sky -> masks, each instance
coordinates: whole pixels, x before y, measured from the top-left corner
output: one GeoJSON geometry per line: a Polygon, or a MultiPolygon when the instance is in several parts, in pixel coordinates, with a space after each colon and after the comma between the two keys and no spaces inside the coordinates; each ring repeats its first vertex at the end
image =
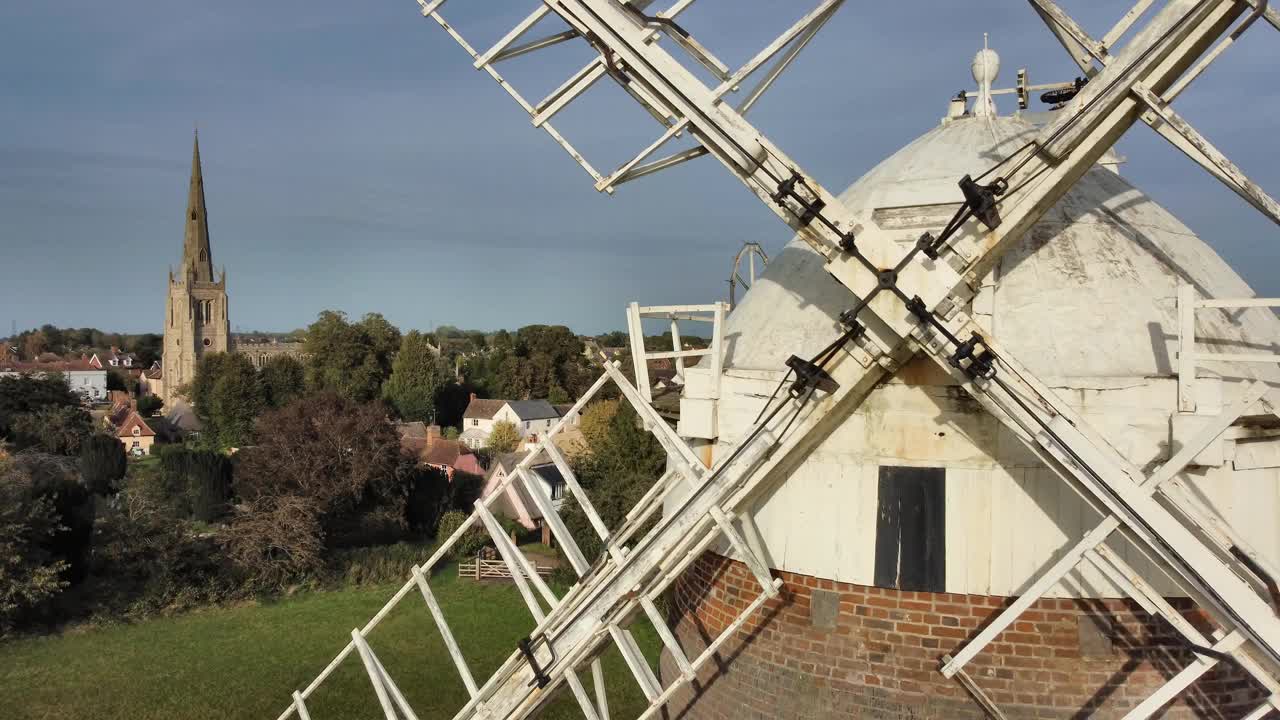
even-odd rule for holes
{"type": "MultiPolygon", "coordinates": [[[[625,185],[612,197],[595,192],[590,178],[526,116],[411,0],[121,0],[110,2],[69,1],[0,3],[0,334],[48,323],[129,332],[160,330],[168,268],[180,260],[193,127],[199,126],[214,261],[227,269],[233,329],[283,331],[307,325],[322,309],[381,313],[404,329],[451,325],[484,329],[554,322],[588,334],[624,327],[624,305],[706,303],[725,298],[732,258],[743,242],[755,241],[775,254],[791,236],[787,228],[714,161],[707,158],[625,185]]],[[[967,0],[963,2],[847,3],[748,118],[828,188],[838,192],[895,150],[936,125],[956,91],[974,86],[968,64],[987,33],[1004,66],[997,86],[1012,86],[1017,67],[1028,67],[1033,83],[1072,79],[1078,72],[1027,4],[1020,0],[967,0]]],[[[1280,296],[1278,229],[1145,127],[1136,127],[1121,143],[1122,173],[1206,239],[1261,295],[1280,296]]],[[[1176,108],[1263,187],[1280,194],[1280,86],[1275,75],[1280,46],[1274,29],[1260,22],[1177,101],[1176,108]]],[[[659,135],[658,126],[611,83],[602,82],[554,123],[602,171],[620,164],[659,135]]],[[[818,0],[702,0],[681,21],[731,67],[743,62],[818,0]]],[[[502,64],[504,75],[533,102],[591,58],[587,47],[574,43],[502,64]]],[[[451,0],[444,15],[479,47],[490,44],[536,5],[530,0],[451,0]]],[[[1064,7],[1098,37],[1129,7],[1127,1],[1066,0],[1064,7]]]]}

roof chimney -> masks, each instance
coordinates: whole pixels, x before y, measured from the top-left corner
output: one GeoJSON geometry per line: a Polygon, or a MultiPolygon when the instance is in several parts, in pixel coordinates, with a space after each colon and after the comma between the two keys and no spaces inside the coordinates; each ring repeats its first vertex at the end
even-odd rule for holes
{"type": "Polygon", "coordinates": [[[473,401],[477,399],[477,397],[476,393],[472,392],[473,393],[470,393],[469,401],[473,401]]]}
{"type": "Polygon", "coordinates": [[[426,427],[426,448],[428,449],[432,448],[436,441],[442,438],[442,427],[436,424],[431,424],[426,427]]]}

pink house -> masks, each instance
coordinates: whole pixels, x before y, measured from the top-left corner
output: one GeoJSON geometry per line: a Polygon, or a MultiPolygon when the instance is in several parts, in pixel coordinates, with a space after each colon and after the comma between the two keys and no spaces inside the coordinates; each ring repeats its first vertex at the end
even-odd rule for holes
{"type": "Polygon", "coordinates": [[[484,471],[477,458],[467,447],[457,440],[449,440],[441,438],[429,439],[429,444],[422,456],[422,463],[443,471],[452,479],[454,472],[461,472],[483,477],[484,471]]]}
{"type": "MultiPolygon", "coordinates": [[[[494,510],[514,520],[527,529],[542,529],[543,544],[551,545],[550,531],[543,521],[543,516],[523,482],[515,481],[508,486],[503,496],[494,503],[494,510]]],[[[552,506],[558,510],[564,501],[565,491],[565,481],[559,470],[544,452],[538,451],[538,456],[529,467],[527,471],[531,479],[540,484],[543,492],[552,502],[552,506]]],[[[482,497],[487,497],[496,492],[502,483],[520,462],[527,456],[528,452],[504,454],[493,461],[482,492],[482,497]]]]}

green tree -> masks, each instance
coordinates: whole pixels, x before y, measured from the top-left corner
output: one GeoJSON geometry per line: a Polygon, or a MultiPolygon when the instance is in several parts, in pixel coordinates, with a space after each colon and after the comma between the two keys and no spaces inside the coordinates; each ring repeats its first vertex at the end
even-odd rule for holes
{"type": "MultiPolygon", "coordinates": [[[[574,472],[607,527],[617,527],[627,513],[663,474],[667,458],[656,438],[641,427],[634,411],[629,404],[620,404],[609,421],[607,432],[592,445],[591,452],[574,457],[574,472]]],[[[569,503],[564,513],[565,523],[588,558],[596,557],[604,550],[601,541],[577,503],[569,503]]]]}
{"type": "Polygon", "coordinates": [[[494,424],[486,443],[486,448],[493,453],[505,453],[514,452],[519,446],[522,439],[516,426],[508,421],[499,421],[494,424]]]}
{"type": "Polygon", "coordinates": [[[143,417],[150,417],[155,415],[163,407],[164,403],[162,399],[156,395],[144,395],[137,400],[137,411],[143,417]]]}
{"type": "Polygon", "coordinates": [[[495,386],[488,389],[503,397],[515,399],[545,398],[557,402],[564,402],[581,394],[591,383],[593,374],[583,352],[583,344],[569,328],[563,326],[531,325],[518,329],[511,351],[496,354],[496,359],[486,359],[486,371],[494,373],[493,380],[495,386]]]}
{"type": "Polygon", "coordinates": [[[0,376],[0,438],[7,437],[11,432],[11,423],[16,416],[51,407],[75,407],[79,405],[79,397],[71,391],[64,377],[60,374],[53,374],[42,376],[25,374],[16,376],[0,376]]]}
{"type": "Polygon", "coordinates": [[[80,452],[80,470],[84,484],[92,493],[103,496],[113,494],[120,489],[120,481],[126,476],[128,464],[123,444],[116,438],[102,434],[93,434],[83,445],[80,452]]]}
{"type": "Polygon", "coordinates": [[[437,395],[448,378],[448,365],[442,362],[423,335],[417,331],[410,331],[403,339],[393,362],[391,375],[383,387],[383,398],[389,402],[403,420],[433,423],[436,417],[435,403],[437,395]]]}
{"type": "Polygon", "coordinates": [[[61,530],[60,520],[52,499],[35,492],[31,475],[14,466],[16,461],[0,461],[0,558],[5,559],[0,564],[0,636],[4,635],[22,620],[24,616],[43,605],[62,591],[67,585],[64,576],[69,567],[67,561],[56,556],[52,550],[55,539],[61,530]]]}
{"type": "Polygon", "coordinates": [[[93,433],[92,421],[88,413],[78,407],[46,407],[14,418],[12,422],[12,435],[16,445],[21,449],[34,448],[56,455],[71,456],[78,455],[82,445],[93,433]]]}
{"type": "Polygon", "coordinates": [[[274,408],[283,407],[302,395],[305,390],[305,371],[301,362],[295,357],[288,355],[281,355],[270,358],[258,373],[266,404],[274,408]]]}
{"type": "Polygon", "coordinates": [[[186,461],[187,491],[193,519],[205,522],[212,522],[219,519],[226,514],[231,496],[233,478],[232,463],[225,455],[216,452],[196,451],[189,454],[186,461]]]}
{"type": "Polygon", "coordinates": [[[593,453],[598,449],[607,451],[613,420],[618,411],[619,400],[613,399],[593,403],[582,412],[579,428],[586,440],[589,448],[593,453]]]}
{"type": "Polygon", "coordinates": [[[373,313],[365,315],[359,322],[351,323],[343,312],[326,310],[321,312],[316,322],[308,328],[306,344],[307,361],[306,370],[307,385],[313,390],[330,391],[359,402],[366,402],[379,397],[382,385],[391,372],[391,360],[400,344],[400,332],[379,314],[373,313]]]}
{"type": "Polygon", "coordinates": [[[265,406],[256,372],[248,358],[240,354],[210,353],[203,356],[198,364],[189,394],[194,403],[196,413],[204,425],[203,433],[219,447],[225,448],[238,447],[249,441],[255,419],[265,406]]]}
{"type": "Polygon", "coordinates": [[[63,576],[72,584],[78,583],[87,573],[92,547],[95,510],[94,498],[82,482],[75,461],[70,458],[35,452],[19,453],[0,465],[0,485],[17,484],[32,496],[46,499],[55,514],[58,528],[40,545],[50,556],[65,561],[67,571],[63,576]]]}
{"type": "Polygon", "coordinates": [[[135,384],[130,376],[125,371],[113,368],[107,371],[107,389],[127,392],[131,390],[131,386],[135,384]]]}

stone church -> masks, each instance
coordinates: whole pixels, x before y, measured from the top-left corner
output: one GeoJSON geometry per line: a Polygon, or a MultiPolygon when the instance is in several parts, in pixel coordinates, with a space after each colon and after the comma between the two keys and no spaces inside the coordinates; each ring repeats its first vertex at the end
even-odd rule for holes
{"type": "Polygon", "coordinates": [[[163,388],[162,399],[171,407],[178,394],[178,389],[192,381],[197,364],[205,352],[229,352],[231,343],[225,268],[215,276],[210,244],[198,135],[193,144],[192,166],[186,214],[182,262],[176,274],[170,267],[166,308],[162,368],[163,388]]]}
{"type": "Polygon", "coordinates": [[[186,213],[182,261],[176,272],[170,267],[164,324],[163,358],[161,372],[148,375],[149,380],[168,407],[173,407],[182,387],[194,379],[197,365],[204,354],[215,352],[236,352],[245,354],[259,370],[272,357],[283,354],[298,356],[302,354],[302,343],[250,342],[241,343],[231,334],[225,268],[215,274],[212,257],[198,134],[193,143],[192,165],[186,213]]]}

